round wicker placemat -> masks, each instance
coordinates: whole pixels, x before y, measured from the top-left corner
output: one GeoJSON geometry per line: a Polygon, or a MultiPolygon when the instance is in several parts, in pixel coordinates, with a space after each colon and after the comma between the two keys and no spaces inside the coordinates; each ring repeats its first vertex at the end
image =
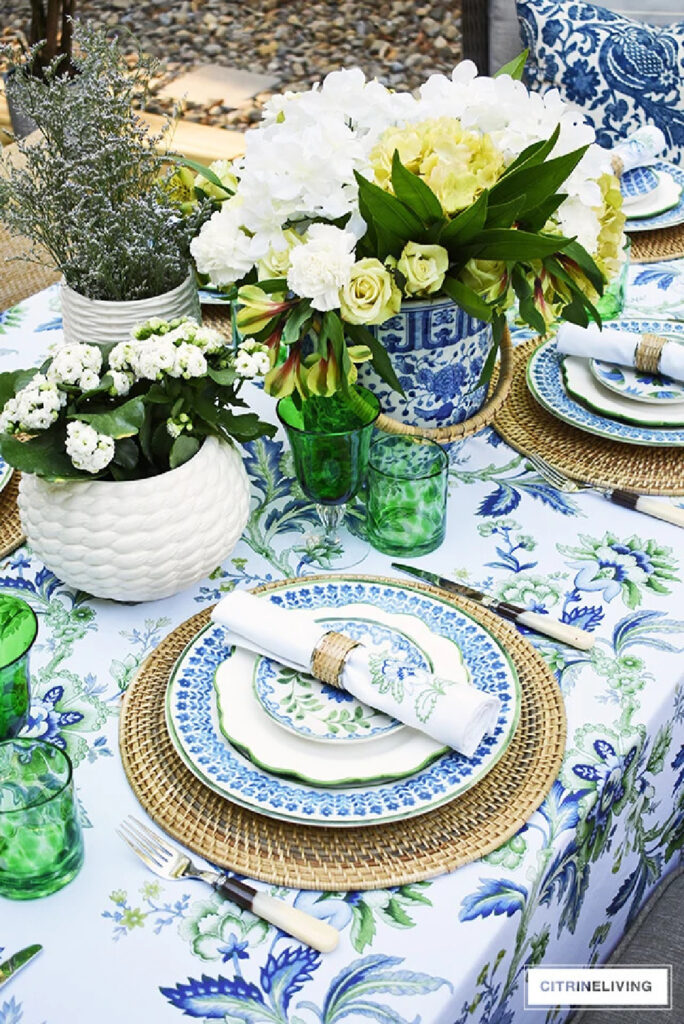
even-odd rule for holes
{"type": "MultiPolygon", "coordinates": [[[[172,667],[187,643],[209,619],[209,608],[192,617],[167,636],[140,668],[124,697],[119,736],[123,765],[133,791],[146,811],[168,834],[213,863],[265,881],[300,888],[333,890],[377,888],[408,883],[440,874],[491,852],[516,833],[545,797],[557,775],[565,747],[566,724],[563,700],[553,676],[541,657],[513,628],[489,611],[426,586],[411,583],[412,587],[445,599],[477,618],[505,647],[517,669],[521,681],[522,703],[518,728],[505,754],[478,784],[454,801],[425,815],[381,825],[352,828],[329,828],[281,822],[239,807],[210,790],[188,770],[176,752],[165,725],[165,694],[172,667]]],[[[283,582],[255,589],[261,593],[283,582]]],[[[367,576],[348,576],[352,579],[375,579],[367,576]]]]}
{"type": "Polygon", "coordinates": [[[684,223],[673,227],[636,233],[631,236],[630,262],[645,263],[684,257],[684,223]]]}
{"type": "Polygon", "coordinates": [[[495,417],[494,428],[514,448],[523,454],[540,456],[569,476],[596,486],[622,489],[641,494],[684,495],[684,449],[660,448],[629,444],[598,437],[569,425],[551,415],[535,401],[526,384],[526,364],[539,341],[536,337],[525,342],[515,349],[513,378],[507,401],[495,417]]]}
{"type": "Polygon", "coordinates": [[[23,543],[25,539],[22,529],[17,504],[17,498],[21,474],[15,471],[6,485],[0,492],[0,558],[4,557],[13,551],[23,543]]]}

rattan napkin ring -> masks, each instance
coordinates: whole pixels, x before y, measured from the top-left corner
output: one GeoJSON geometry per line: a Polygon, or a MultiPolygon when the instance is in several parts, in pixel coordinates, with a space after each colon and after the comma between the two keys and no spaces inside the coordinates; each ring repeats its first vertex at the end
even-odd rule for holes
{"type": "Polygon", "coordinates": [[[662,351],[667,339],[652,333],[643,334],[636,347],[635,351],[634,362],[636,369],[643,373],[654,374],[658,373],[660,360],[662,351]]]}
{"type": "Polygon", "coordinates": [[[321,637],[312,653],[310,667],[311,674],[320,681],[336,688],[343,690],[342,675],[346,659],[352,649],[359,646],[359,642],[336,631],[328,631],[321,637]]]}
{"type": "Polygon", "coordinates": [[[624,172],[624,164],[622,159],[617,154],[613,154],[611,158],[611,167],[615,175],[619,180],[624,172]]]}

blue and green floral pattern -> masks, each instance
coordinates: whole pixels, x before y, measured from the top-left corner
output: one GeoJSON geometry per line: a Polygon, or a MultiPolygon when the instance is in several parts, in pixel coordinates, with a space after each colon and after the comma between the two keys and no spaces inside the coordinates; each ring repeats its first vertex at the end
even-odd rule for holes
{"type": "MultiPolygon", "coordinates": [[[[306,577],[334,566],[335,551],[308,537],[317,517],[296,484],[287,447],[281,437],[249,444],[244,459],[252,481],[253,512],[242,540],[229,559],[189,591],[155,604],[117,605],[66,588],[24,546],[0,561],[0,592],[22,595],[39,615],[39,634],[33,651],[30,732],[68,749],[72,759],[85,832],[86,866],[58,900],[19,906],[4,900],[0,909],[0,958],[31,942],[42,942],[45,951],[0,994],[0,1024],[65,1024],[96,1016],[99,1024],[180,1024],[185,1019],[266,1024],[527,1024],[523,1003],[524,969],[532,963],[602,962],[652,890],[679,863],[684,836],[684,682],[679,682],[684,648],[684,592],[681,537],[676,528],[614,506],[591,494],[565,495],[552,488],[490,429],[451,449],[447,540],[424,566],[595,633],[595,649],[582,653],[532,633],[527,635],[555,672],[566,701],[568,724],[567,750],[560,775],[540,809],[501,848],[449,875],[381,890],[336,892],[295,891],[267,885],[269,891],[339,928],[342,940],[335,954],[320,955],[224,900],[197,881],[165,882],[146,871],[114,833],[123,816],[141,812],[122,771],[116,736],[120,700],[144,659],[171,629],[227,592],[290,576],[306,577]]],[[[57,293],[53,288],[18,307],[4,319],[0,369],[40,360],[61,339],[57,293]]],[[[627,299],[631,317],[643,318],[681,315],[684,262],[633,268],[627,299]]],[[[358,568],[363,573],[392,576],[388,558],[372,552],[358,568]]],[[[265,418],[274,417],[271,399],[255,391],[254,405],[265,418]]],[[[356,535],[363,532],[362,507],[358,502],[347,522],[356,535]]],[[[568,1012],[560,1008],[537,1015],[544,1024],[563,1021],[568,1012]]]]}

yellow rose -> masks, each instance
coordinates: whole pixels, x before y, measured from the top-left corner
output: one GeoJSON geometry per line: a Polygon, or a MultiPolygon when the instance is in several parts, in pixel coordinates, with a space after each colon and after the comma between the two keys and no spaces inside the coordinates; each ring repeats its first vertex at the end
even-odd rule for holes
{"type": "Polygon", "coordinates": [[[407,295],[424,296],[436,293],[442,286],[449,264],[449,258],[447,250],[443,247],[438,245],[423,245],[409,241],[404,248],[396,267],[406,280],[405,290],[407,295]]]}
{"type": "Polygon", "coordinates": [[[285,243],[285,247],[278,249],[270,248],[268,255],[257,262],[258,280],[267,280],[286,277],[290,267],[290,258],[292,249],[303,243],[302,237],[292,229],[287,229],[283,232],[285,243]]]}
{"type": "Polygon", "coordinates": [[[352,266],[349,282],[340,289],[340,309],[343,320],[353,324],[380,324],[399,311],[401,303],[401,293],[392,276],[384,265],[377,258],[363,258],[352,266]]]}
{"type": "Polygon", "coordinates": [[[463,284],[470,288],[486,301],[490,302],[501,297],[508,287],[508,280],[505,263],[502,261],[470,259],[459,276],[463,284]]]}

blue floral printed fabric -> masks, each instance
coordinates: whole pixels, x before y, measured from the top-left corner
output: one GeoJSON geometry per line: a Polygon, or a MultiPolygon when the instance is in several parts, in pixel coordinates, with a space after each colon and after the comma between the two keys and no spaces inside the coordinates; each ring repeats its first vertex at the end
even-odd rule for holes
{"type": "Polygon", "coordinates": [[[664,133],[668,146],[666,158],[680,165],[684,160],[684,21],[661,28],[635,21],[581,0],[516,0],[523,45],[531,50],[526,73],[529,87],[542,92],[557,87],[565,99],[580,109],[596,129],[598,143],[611,148],[616,141],[643,124],[656,124],[664,133]]]}

